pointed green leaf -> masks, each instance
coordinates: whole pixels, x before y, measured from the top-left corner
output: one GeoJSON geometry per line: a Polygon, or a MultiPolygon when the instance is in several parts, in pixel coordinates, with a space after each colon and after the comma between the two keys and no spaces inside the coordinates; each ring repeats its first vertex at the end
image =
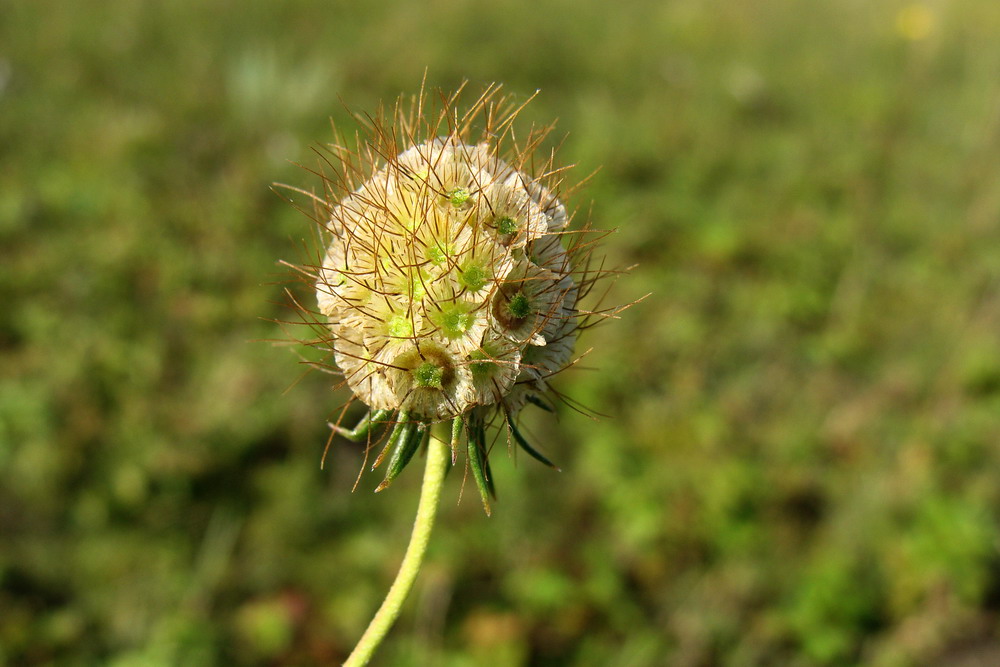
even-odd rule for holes
{"type": "Polygon", "coordinates": [[[388,487],[407,465],[423,441],[427,433],[427,424],[420,422],[410,422],[404,425],[390,459],[386,476],[382,483],[376,489],[376,493],[388,487]]]}
{"type": "Polygon", "coordinates": [[[540,398],[531,394],[525,396],[526,401],[547,412],[551,413],[555,412],[554,408],[550,405],[546,403],[540,398]]]}
{"type": "Polygon", "coordinates": [[[450,450],[451,448],[452,466],[453,466],[457,463],[458,449],[460,439],[463,426],[463,422],[461,417],[455,417],[452,422],[451,429],[450,450]]]}
{"type": "Polygon", "coordinates": [[[353,429],[347,429],[335,424],[330,424],[331,428],[339,435],[353,442],[359,442],[366,437],[373,428],[388,418],[392,411],[390,410],[378,410],[373,412],[369,411],[358,423],[353,429]]]}
{"type": "Polygon", "coordinates": [[[402,431],[409,422],[409,416],[407,412],[400,411],[396,418],[395,424],[387,440],[385,445],[379,454],[372,466],[372,470],[375,470],[382,462],[388,451],[396,445],[402,431]]]}
{"type": "Polygon", "coordinates": [[[468,441],[468,457],[471,470],[482,500],[487,517],[491,515],[489,497],[495,495],[491,481],[487,476],[485,468],[488,468],[488,459],[485,449],[485,439],[481,424],[470,424],[470,431],[468,441]]]}
{"type": "Polygon", "coordinates": [[[506,421],[511,434],[519,445],[531,456],[542,463],[558,471],[562,470],[556,466],[542,454],[536,450],[527,442],[514,423],[513,419],[508,412],[506,415],[506,421]]]}

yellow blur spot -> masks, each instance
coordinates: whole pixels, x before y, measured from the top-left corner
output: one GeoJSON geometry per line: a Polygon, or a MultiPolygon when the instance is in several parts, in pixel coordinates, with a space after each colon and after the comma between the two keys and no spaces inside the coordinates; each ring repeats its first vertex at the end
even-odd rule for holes
{"type": "Polygon", "coordinates": [[[918,41],[927,38],[935,27],[935,15],[926,5],[915,3],[904,7],[896,14],[896,30],[903,38],[912,41],[918,41]]]}

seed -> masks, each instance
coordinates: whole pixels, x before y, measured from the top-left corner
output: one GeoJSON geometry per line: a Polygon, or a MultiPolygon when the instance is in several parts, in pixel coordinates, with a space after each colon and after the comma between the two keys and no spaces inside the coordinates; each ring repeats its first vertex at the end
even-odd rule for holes
{"type": "Polygon", "coordinates": [[[497,221],[497,230],[500,235],[509,235],[514,233],[518,230],[519,226],[516,220],[508,216],[502,216],[497,221]]]}
{"type": "Polygon", "coordinates": [[[470,193],[466,188],[460,187],[450,192],[448,196],[449,202],[456,208],[463,206],[467,202],[470,197],[470,193]]]}
{"type": "Polygon", "coordinates": [[[481,265],[474,263],[466,267],[459,275],[459,283],[471,291],[475,292],[480,290],[486,285],[487,279],[487,275],[485,270],[481,265]]]}
{"type": "Polygon", "coordinates": [[[407,338],[413,336],[413,325],[410,319],[402,315],[395,315],[389,320],[388,327],[389,335],[396,338],[407,338]]]}
{"type": "Polygon", "coordinates": [[[426,361],[411,372],[418,387],[443,389],[444,368],[430,361],[426,361]]]}

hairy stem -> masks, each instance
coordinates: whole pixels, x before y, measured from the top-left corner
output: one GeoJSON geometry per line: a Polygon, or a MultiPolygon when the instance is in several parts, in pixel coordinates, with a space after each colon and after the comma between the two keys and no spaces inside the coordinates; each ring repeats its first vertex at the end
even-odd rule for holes
{"type": "Polygon", "coordinates": [[[450,460],[450,447],[434,429],[431,433],[427,450],[425,472],[416,516],[409,544],[396,577],[385,599],[353,651],[345,662],[343,667],[359,667],[366,665],[398,616],[421,566],[435,518],[443,480],[450,460]]]}

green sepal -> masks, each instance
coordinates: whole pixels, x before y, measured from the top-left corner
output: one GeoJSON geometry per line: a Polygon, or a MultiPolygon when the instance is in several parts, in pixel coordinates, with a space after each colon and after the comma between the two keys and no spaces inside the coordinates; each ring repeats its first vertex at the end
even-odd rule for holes
{"type": "Polygon", "coordinates": [[[486,425],[484,421],[480,421],[479,427],[478,440],[479,451],[482,453],[483,463],[483,470],[485,474],[486,482],[490,496],[495,500],[497,496],[494,485],[494,482],[489,459],[489,450],[486,443],[486,425]]]}
{"type": "Polygon", "coordinates": [[[490,516],[493,512],[490,508],[490,498],[497,498],[496,490],[493,486],[493,474],[490,470],[490,460],[486,448],[486,431],[482,421],[470,415],[469,420],[469,466],[472,470],[472,477],[476,482],[476,486],[479,490],[479,495],[483,502],[483,508],[486,512],[486,516],[490,516]]]}
{"type": "Polygon", "coordinates": [[[531,456],[542,463],[556,470],[561,472],[561,470],[543,455],[532,447],[526,440],[515,425],[512,417],[509,413],[505,413],[506,421],[510,432],[516,442],[531,456]]]}
{"type": "Polygon", "coordinates": [[[402,428],[392,455],[390,459],[386,476],[382,483],[374,491],[379,492],[388,487],[407,465],[425,438],[428,431],[428,424],[421,422],[408,422],[402,428]]]}
{"type": "Polygon", "coordinates": [[[551,413],[555,413],[555,409],[550,405],[546,403],[536,396],[528,393],[525,397],[526,401],[547,412],[551,413]]]}
{"type": "Polygon", "coordinates": [[[463,426],[464,425],[461,416],[454,418],[451,425],[451,437],[450,442],[451,458],[452,467],[457,463],[458,452],[458,448],[463,426]]]}
{"type": "Polygon", "coordinates": [[[367,437],[371,430],[379,424],[387,419],[392,412],[391,410],[379,410],[375,411],[369,411],[358,423],[353,429],[347,429],[335,424],[330,424],[331,428],[339,435],[353,442],[360,442],[363,438],[367,437]]]}
{"type": "Polygon", "coordinates": [[[381,464],[386,454],[390,448],[394,447],[398,440],[402,431],[409,422],[409,414],[404,411],[400,411],[397,416],[394,426],[387,439],[386,443],[373,464],[371,469],[374,470],[381,464]]]}

